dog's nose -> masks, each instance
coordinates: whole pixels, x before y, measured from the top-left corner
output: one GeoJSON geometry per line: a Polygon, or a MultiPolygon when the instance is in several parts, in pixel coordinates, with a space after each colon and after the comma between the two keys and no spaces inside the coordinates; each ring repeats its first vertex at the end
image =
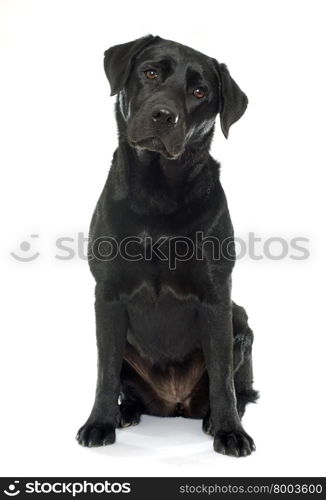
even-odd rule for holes
{"type": "Polygon", "coordinates": [[[170,126],[174,126],[177,124],[178,120],[178,115],[170,110],[166,108],[161,108],[157,109],[152,110],[152,119],[155,123],[170,126]]]}

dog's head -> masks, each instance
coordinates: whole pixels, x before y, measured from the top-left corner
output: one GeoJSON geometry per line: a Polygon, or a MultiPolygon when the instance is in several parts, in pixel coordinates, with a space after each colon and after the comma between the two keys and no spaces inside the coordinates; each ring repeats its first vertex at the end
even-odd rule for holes
{"type": "Polygon", "coordinates": [[[194,143],[213,131],[216,116],[219,112],[222,131],[227,138],[230,126],[240,118],[247,107],[248,99],[231,77],[225,64],[220,64],[214,59],[183,45],[151,35],[130,42],[112,47],[105,52],[104,66],[111,88],[111,95],[118,94],[118,108],[126,125],[126,133],[129,144],[134,147],[157,152],[170,159],[175,159],[181,156],[188,144],[194,143]]]}

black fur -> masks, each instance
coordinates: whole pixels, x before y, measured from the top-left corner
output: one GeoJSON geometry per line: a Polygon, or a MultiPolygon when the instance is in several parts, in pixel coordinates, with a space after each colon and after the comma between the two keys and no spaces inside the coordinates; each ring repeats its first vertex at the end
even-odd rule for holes
{"type": "Polygon", "coordinates": [[[98,353],[98,376],[95,402],[89,418],[77,435],[79,443],[86,446],[98,446],[115,442],[115,427],[138,424],[142,413],[161,416],[180,416],[203,419],[204,431],[214,436],[214,450],[236,456],[247,456],[254,448],[253,440],[244,430],[240,421],[244,413],[246,404],[256,400],[258,394],[253,390],[252,361],[251,350],[253,338],[244,309],[231,302],[231,275],[235,260],[233,230],[226,200],[219,178],[219,165],[209,154],[216,116],[220,114],[221,127],[226,138],[232,124],[241,117],[247,107],[247,98],[231,77],[225,65],[188,47],[153,36],[147,37],[111,48],[105,54],[104,65],[111,87],[112,95],[117,94],[116,115],[119,134],[119,148],[115,151],[109,175],[93,216],[90,231],[89,264],[96,281],[95,304],[98,353]],[[181,259],[180,237],[196,245],[196,253],[181,259]],[[128,257],[125,250],[111,258],[112,239],[119,244],[129,237],[128,257]],[[154,243],[154,250],[148,259],[150,237],[154,243]],[[198,232],[206,239],[197,242],[198,232]],[[167,254],[167,248],[170,252],[168,261],[161,256],[167,254]]]}

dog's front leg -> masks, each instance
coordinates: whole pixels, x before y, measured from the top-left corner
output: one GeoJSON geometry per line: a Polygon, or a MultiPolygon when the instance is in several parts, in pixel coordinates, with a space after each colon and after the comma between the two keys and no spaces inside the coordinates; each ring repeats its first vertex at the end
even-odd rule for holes
{"type": "Polygon", "coordinates": [[[234,386],[233,365],[232,303],[228,299],[213,305],[202,305],[200,313],[200,329],[201,341],[209,378],[210,413],[203,422],[204,431],[213,435],[215,451],[228,455],[239,456],[247,456],[255,449],[253,440],[244,430],[241,424],[236,407],[236,399],[234,386]]]}
{"type": "Polygon", "coordinates": [[[120,385],[120,375],[128,325],[128,319],[127,314],[123,305],[111,295],[107,287],[102,282],[96,285],[96,298],[95,302],[97,346],[98,354],[98,369],[96,393],[94,405],[90,415],[88,419],[78,432],[76,438],[81,445],[86,446],[98,446],[112,444],[115,440],[115,429],[118,425],[119,415],[118,401],[120,385]]]}

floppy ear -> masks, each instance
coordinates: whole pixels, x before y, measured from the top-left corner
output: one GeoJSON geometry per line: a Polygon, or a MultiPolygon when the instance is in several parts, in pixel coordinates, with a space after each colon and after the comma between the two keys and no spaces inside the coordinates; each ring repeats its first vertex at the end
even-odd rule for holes
{"type": "Polygon", "coordinates": [[[127,81],[131,68],[134,57],[143,49],[159,38],[149,35],[127,43],[114,46],[105,51],[104,56],[104,68],[111,87],[111,96],[117,94],[125,85],[127,81]]]}
{"type": "Polygon", "coordinates": [[[220,118],[221,128],[225,137],[228,138],[229,129],[231,125],[241,118],[245,111],[248,103],[248,98],[231,77],[227,67],[224,63],[220,64],[215,60],[216,67],[220,82],[220,118]]]}

